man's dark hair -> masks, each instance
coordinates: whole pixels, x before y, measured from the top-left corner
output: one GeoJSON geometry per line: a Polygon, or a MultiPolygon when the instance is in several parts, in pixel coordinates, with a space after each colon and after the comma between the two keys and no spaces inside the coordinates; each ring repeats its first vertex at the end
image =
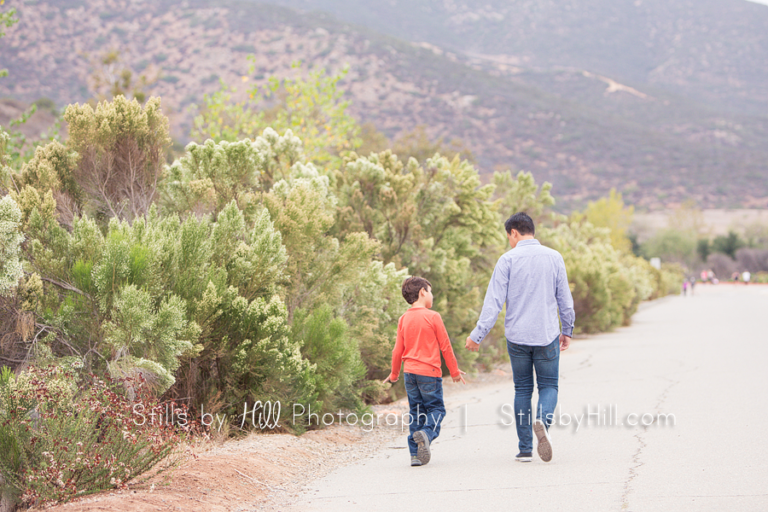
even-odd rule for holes
{"type": "Polygon", "coordinates": [[[431,283],[427,280],[420,277],[414,276],[406,279],[402,286],[402,295],[408,304],[412,304],[417,301],[419,297],[419,293],[422,288],[425,289],[431,288],[431,283]]]}
{"type": "Polygon", "coordinates": [[[505,228],[508,235],[513,228],[521,235],[535,235],[535,227],[532,219],[526,212],[518,212],[508,218],[505,223],[505,228]]]}

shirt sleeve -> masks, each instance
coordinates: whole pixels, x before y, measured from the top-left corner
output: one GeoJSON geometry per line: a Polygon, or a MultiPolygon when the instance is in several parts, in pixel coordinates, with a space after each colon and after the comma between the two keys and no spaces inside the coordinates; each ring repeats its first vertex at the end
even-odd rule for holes
{"type": "Polygon", "coordinates": [[[556,296],[562,328],[562,332],[565,336],[572,337],[575,320],[575,312],[573,306],[573,300],[569,286],[566,269],[562,255],[559,260],[556,296]]]}
{"type": "Polygon", "coordinates": [[[509,259],[502,256],[498,261],[495,267],[486,293],[482,310],[475,329],[471,332],[470,337],[474,342],[480,344],[495,324],[506,300],[509,281],[509,259]]]}
{"type": "Polygon", "coordinates": [[[390,377],[391,382],[398,380],[402,362],[402,358],[404,351],[404,339],[402,321],[402,316],[398,322],[397,337],[396,343],[392,355],[392,365],[390,377]]]}
{"type": "Polygon", "coordinates": [[[460,374],[457,361],[446,329],[440,315],[435,313],[434,322],[434,328],[439,347],[451,375],[451,377],[457,378],[460,374]]]}

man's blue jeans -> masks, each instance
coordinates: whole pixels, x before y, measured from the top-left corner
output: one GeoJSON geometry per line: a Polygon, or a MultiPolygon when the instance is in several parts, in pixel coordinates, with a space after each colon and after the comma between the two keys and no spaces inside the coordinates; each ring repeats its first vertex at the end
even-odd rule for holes
{"type": "Polygon", "coordinates": [[[410,419],[408,443],[411,456],[417,456],[417,445],[413,438],[413,434],[419,430],[423,430],[429,438],[430,443],[439,435],[441,423],[446,413],[443,398],[442,378],[405,373],[404,381],[410,408],[410,419]]]}
{"type": "Polygon", "coordinates": [[[519,443],[519,449],[521,453],[532,453],[532,427],[531,400],[533,391],[534,379],[533,375],[535,370],[538,393],[538,402],[535,417],[542,420],[548,429],[554,416],[554,410],[557,404],[560,348],[559,336],[551,344],[544,346],[531,346],[515,344],[508,341],[507,346],[513,372],[513,379],[515,387],[514,407],[516,419],[516,426],[519,443]]]}

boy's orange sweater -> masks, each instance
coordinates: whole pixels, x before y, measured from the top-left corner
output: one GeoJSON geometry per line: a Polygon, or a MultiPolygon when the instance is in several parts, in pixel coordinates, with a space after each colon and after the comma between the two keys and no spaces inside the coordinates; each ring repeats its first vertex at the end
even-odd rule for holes
{"type": "Polygon", "coordinates": [[[394,382],[398,379],[401,363],[405,361],[404,372],[425,376],[436,377],[442,377],[440,355],[441,352],[452,377],[459,377],[459,368],[445,327],[440,314],[424,307],[412,307],[399,319],[397,334],[397,338],[392,357],[392,371],[389,379],[394,382]]]}

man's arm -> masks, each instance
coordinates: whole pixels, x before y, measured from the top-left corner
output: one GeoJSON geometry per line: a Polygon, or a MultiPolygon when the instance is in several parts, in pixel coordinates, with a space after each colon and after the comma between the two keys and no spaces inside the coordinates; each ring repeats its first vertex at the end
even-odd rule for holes
{"type": "Polygon", "coordinates": [[[561,255],[558,268],[556,296],[562,328],[562,333],[560,340],[561,350],[565,350],[569,347],[574,328],[575,318],[575,314],[573,306],[573,299],[570,290],[568,281],[566,268],[561,255]]]}
{"type": "Polygon", "coordinates": [[[481,342],[495,324],[506,300],[509,281],[509,264],[508,259],[502,256],[497,263],[493,273],[486,293],[482,310],[479,319],[475,328],[467,339],[465,346],[469,351],[477,351],[481,342]]]}

